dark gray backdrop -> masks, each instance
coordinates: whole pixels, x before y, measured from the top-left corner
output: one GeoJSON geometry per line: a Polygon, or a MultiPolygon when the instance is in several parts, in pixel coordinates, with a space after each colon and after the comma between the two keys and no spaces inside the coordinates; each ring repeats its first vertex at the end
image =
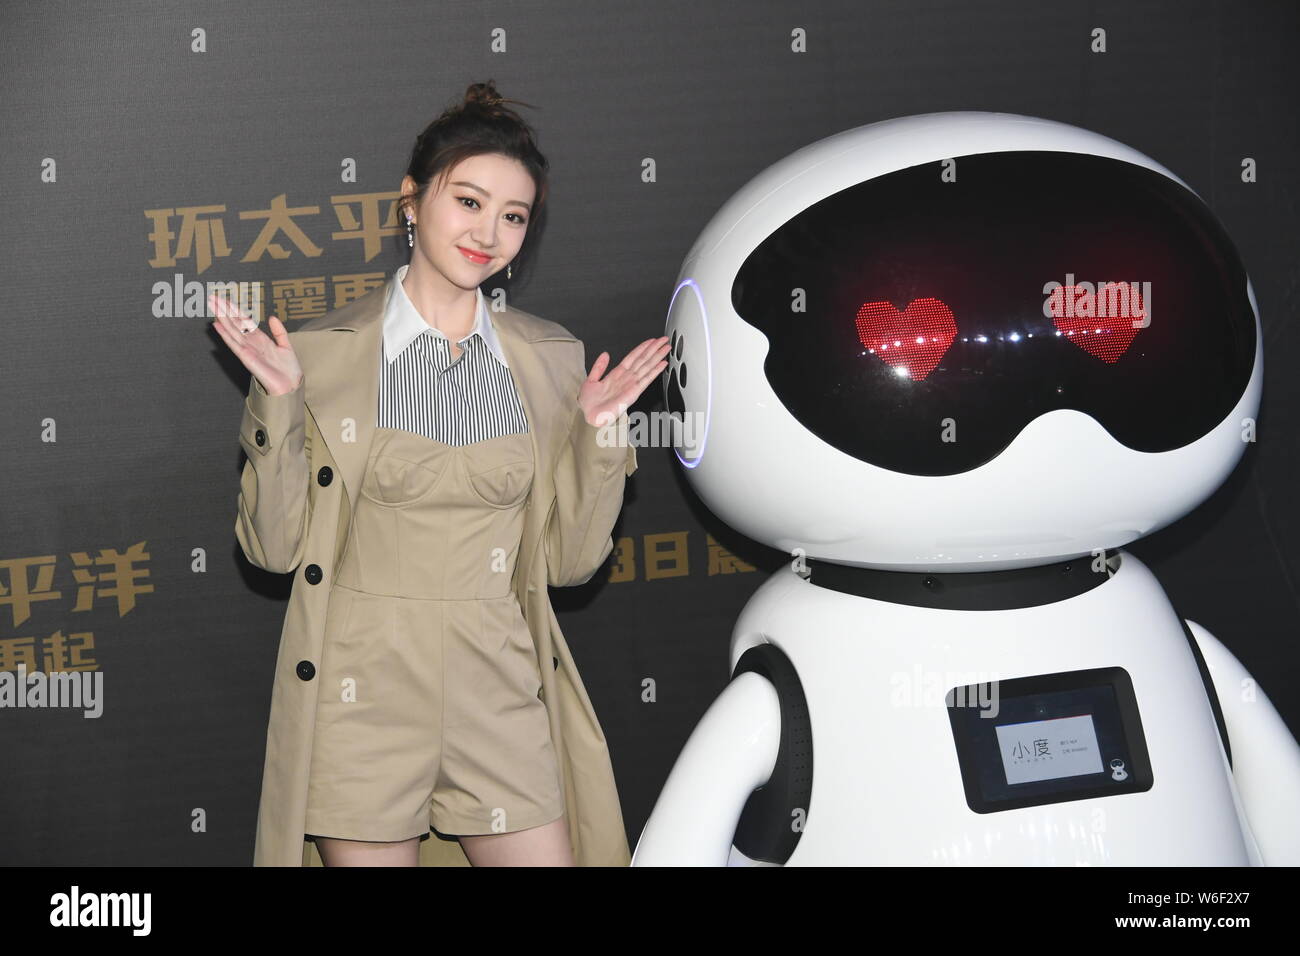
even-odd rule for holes
{"type": "MultiPolygon", "coordinates": [[[[678,264],[703,225],[739,185],[791,151],[834,132],[888,117],[947,109],[984,109],[1042,116],[1092,128],[1154,156],[1203,194],[1239,245],[1262,308],[1267,372],[1259,439],[1227,484],[1197,512],[1131,549],[1154,568],[1179,610],[1214,631],[1259,679],[1294,731],[1300,730],[1295,469],[1298,146],[1295,116],[1297,9],[1294,3],[973,3],[968,1],[668,3],[7,3],[0,6],[4,371],[0,442],[0,669],[14,669],[24,653],[103,674],[104,713],[1,709],[0,863],[249,864],[272,676],[289,577],[249,567],[232,536],[241,456],[236,435],[247,375],[201,318],[155,318],[151,285],[170,278],[290,281],[390,273],[405,261],[404,239],[388,238],[368,262],[360,242],[336,237],[336,197],[396,190],[414,136],[471,82],[493,77],[504,94],[542,107],[526,111],[553,166],[553,209],[534,279],[511,292],[516,305],[564,324],[587,343],[589,360],[659,334],[678,264]],[[156,265],[155,211],[217,206],[232,252],[199,275],[194,254],[156,265]],[[320,255],[277,237],[289,255],[244,261],[264,221],[238,215],[268,209],[281,193],[289,207],[320,207],[298,220],[320,255]],[[1239,181],[1243,156],[1258,161],[1259,182],[1239,181]],[[1090,53],[1090,32],[1106,29],[1108,53],[1090,53]],[[357,182],[340,182],[340,163],[355,158],[357,182]],[[657,182],[641,181],[643,158],[657,160],[657,182]],[[792,52],[792,30],[806,30],[807,53],[792,52]],[[194,30],[205,31],[206,53],[192,52],[194,30]],[[504,30],[505,51],[492,50],[493,30],[504,30]]],[[[551,592],[609,740],[633,846],[678,749],[727,678],[727,641],[738,610],[783,556],[729,531],[693,498],[668,450],[643,450],[616,536],[631,538],[634,579],[551,592]],[[709,535],[757,569],[711,575],[709,535]],[[687,559],[652,572],[645,551],[684,543],[687,559]],[[642,702],[643,679],[657,682],[657,703],[642,702]]],[[[654,386],[637,408],[662,407],[654,386]]]]}

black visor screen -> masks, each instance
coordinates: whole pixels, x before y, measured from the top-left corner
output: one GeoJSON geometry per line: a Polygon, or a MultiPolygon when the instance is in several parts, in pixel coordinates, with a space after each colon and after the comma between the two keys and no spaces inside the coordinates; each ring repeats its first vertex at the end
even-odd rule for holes
{"type": "Polygon", "coordinates": [[[1157,172],[1109,158],[1049,151],[1024,151],[959,157],[954,182],[944,182],[940,163],[911,167],[852,186],[805,209],[765,239],[741,265],[731,292],[735,310],[770,340],[764,371],[778,398],[812,433],[854,457],[901,473],[948,475],[978,467],[999,454],[1031,420],[1054,409],[1071,408],[1091,415],[1119,442],[1137,451],[1157,452],[1185,446],[1216,426],[1237,403],[1250,377],[1256,343],[1244,269],[1235,248],[1210,210],[1192,192],[1157,172]]]}

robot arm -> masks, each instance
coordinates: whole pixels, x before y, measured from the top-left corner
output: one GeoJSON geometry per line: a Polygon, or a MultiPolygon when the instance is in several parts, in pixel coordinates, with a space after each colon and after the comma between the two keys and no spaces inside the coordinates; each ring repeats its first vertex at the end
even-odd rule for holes
{"type": "Polygon", "coordinates": [[[737,825],[750,793],[768,782],[778,755],[781,728],[780,705],[776,689],[764,677],[751,671],[738,674],[709,708],[684,745],[644,828],[632,858],[632,866],[727,866],[737,825]]]}
{"type": "Polygon", "coordinates": [[[1266,695],[1234,655],[1206,629],[1190,620],[1186,622],[1196,640],[1215,686],[1231,746],[1234,780],[1265,866],[1300,866],[1300,747],[1266,695]]]}

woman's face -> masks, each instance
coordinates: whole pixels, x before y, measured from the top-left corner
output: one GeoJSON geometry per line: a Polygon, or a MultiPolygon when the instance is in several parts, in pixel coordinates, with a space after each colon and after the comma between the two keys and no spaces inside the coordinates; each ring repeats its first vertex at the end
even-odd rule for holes
{"type": "MultiPolygon", "coordinates": [[[[441,182],[434,180],[417,210],[413,209],[415,240],[412,255],[423,259],[459,288],[472,290],[512,261],[522,245],[530,219],[536,190],[532,177],[519,161],[497,154],[482,154],[468,158],[452,168],[441,182]],[[482,253],[478,257],[466,253],[482,253]]],[[[417,185],[409,175],[402,182],[403,195],[413,194],[417,185]]]]}

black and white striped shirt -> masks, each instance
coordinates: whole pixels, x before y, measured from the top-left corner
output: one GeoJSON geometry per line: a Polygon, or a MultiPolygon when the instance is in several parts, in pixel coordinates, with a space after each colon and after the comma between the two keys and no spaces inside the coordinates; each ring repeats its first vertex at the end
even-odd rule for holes
{"type": "Polygon", "coordinates": [[[407,430],[450,445],[465,445],[504,435],[529,431],[527,419],[481,290],[476,290],[477,308],[475,327],[457,343],[463,351],[453,363],[449,338],[428,324],[414,307],[401,284],[409,266],[399,268],[384,310],[377,426],[407,430]]]}

